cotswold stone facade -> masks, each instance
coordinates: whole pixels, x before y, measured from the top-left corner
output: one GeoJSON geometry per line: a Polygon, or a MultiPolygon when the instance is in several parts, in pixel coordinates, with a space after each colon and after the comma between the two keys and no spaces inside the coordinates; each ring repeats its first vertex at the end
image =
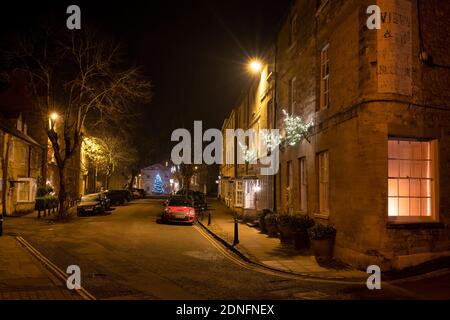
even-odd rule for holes
{"type": "Polygon", "coordinates": [[[382,11],[382,29],[368,30],[366,8],[375,1],[299,0],[294,3],[277,38],[277,105],[278,125],[283,131],[283,110],[315,122],[314,131],[309,141],[282,149],[280,173],[277,178],[277,212],[305,213],[315,218],[317,223],[328,223],[336,226],[335,258],[364,269],[370,264],[379,264],[384,270],[394,268],[400,269],[450,254],[450,58],[449,28],[450,3],[440,1],[384,0],[376,1],[382,11]]]}
{"type": "MultiPolygon", "coordinates": [[[[252,130],[258,138],[261,130],[274,129],[274,102],[273,98],[274,88],[274,50],[268,50],[260,71],[248,75],[252,78],[248,89],[241,96],[237,105],[223,124],[222,133],[224,137],[223,146],[223,159],[235,159],[237,163],[237,151],[242,147],[235,138],[231,145],[227,143],[226,130],[233,129],[252,130]]],[[[229,207],[233,208],[247,221],[252,222],[259,218],[257,214],[267,209],[273,210],[273,177],[261,174],[261,163],[255,160],[265,156],[259,145],[254,146],[248,140],[243,143],[249,150],[255,153],[255,159],[247,164],[223,164],[220,169],[221,175],[219,196],[229,207]]]]}

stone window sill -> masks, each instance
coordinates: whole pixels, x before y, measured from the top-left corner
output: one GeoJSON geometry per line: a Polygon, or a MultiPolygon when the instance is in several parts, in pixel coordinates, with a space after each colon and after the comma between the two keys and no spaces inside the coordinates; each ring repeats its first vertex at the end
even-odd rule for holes
{"type": "Polygon", "coordinates": [[[408,230],[415,229],[441,229],[445,228],[445,224],[438,222],[422,222],[410,223],[392,222],[388,222],[387,225],[387,229],[404,229],[408,230]]]}

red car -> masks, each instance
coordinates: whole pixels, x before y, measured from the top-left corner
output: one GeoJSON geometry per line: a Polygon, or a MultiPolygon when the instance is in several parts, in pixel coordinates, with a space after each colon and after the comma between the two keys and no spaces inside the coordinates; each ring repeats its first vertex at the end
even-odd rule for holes
{"type": "Polygon", "coordinates": [[[165,204],[165,208],[162,217],[162,221],[167,223],[168,222],[181,223],[192,224],[195,222],[196,214],[193,203],[191,199],[184,196],[175,196],[168,199],[165,204]]]}

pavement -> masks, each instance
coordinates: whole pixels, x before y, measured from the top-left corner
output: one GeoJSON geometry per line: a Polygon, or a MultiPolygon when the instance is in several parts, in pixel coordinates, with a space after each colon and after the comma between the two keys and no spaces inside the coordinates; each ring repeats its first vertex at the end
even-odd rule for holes
{"type": "Polygon", "coordinates": [[[17,241],[15,237],[9,236],[0,237],[0,300],[68,300],[79,299],[79,297],[67,290],[65,283],[58,279],[51,273],[17,241]]]}
{"type": "Polygon", "coordinates": [[[284,244],[277,238],[272,238],[267,235],[260,232],[260,230],[241,221],[238,225],[239,244],[233,247],[234,235],[234,212],[218,201],[209,201],[211,208],[211,224],[208,225],[207,213],[200,221],[202,225],[251,261],[262,265],[272,269],[308,277],[328,279],[367,280],[367,273],[353,269],[346,265],[335,261],[319,264],[310,250],[303,252],[296,251],[292,245],[284,244]]]}

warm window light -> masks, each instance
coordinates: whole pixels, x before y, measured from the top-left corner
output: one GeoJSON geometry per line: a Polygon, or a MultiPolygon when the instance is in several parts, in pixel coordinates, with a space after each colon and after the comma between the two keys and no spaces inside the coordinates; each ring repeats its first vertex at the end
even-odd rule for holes
{"type": "Polygon", "coordinates": [[[261,63],[259,61],[255,60],[254,60],[252,61],[251,61],[249,66],[251,71],[254,73],[259,73],[261,71],[262,67],[261,63]]]}

